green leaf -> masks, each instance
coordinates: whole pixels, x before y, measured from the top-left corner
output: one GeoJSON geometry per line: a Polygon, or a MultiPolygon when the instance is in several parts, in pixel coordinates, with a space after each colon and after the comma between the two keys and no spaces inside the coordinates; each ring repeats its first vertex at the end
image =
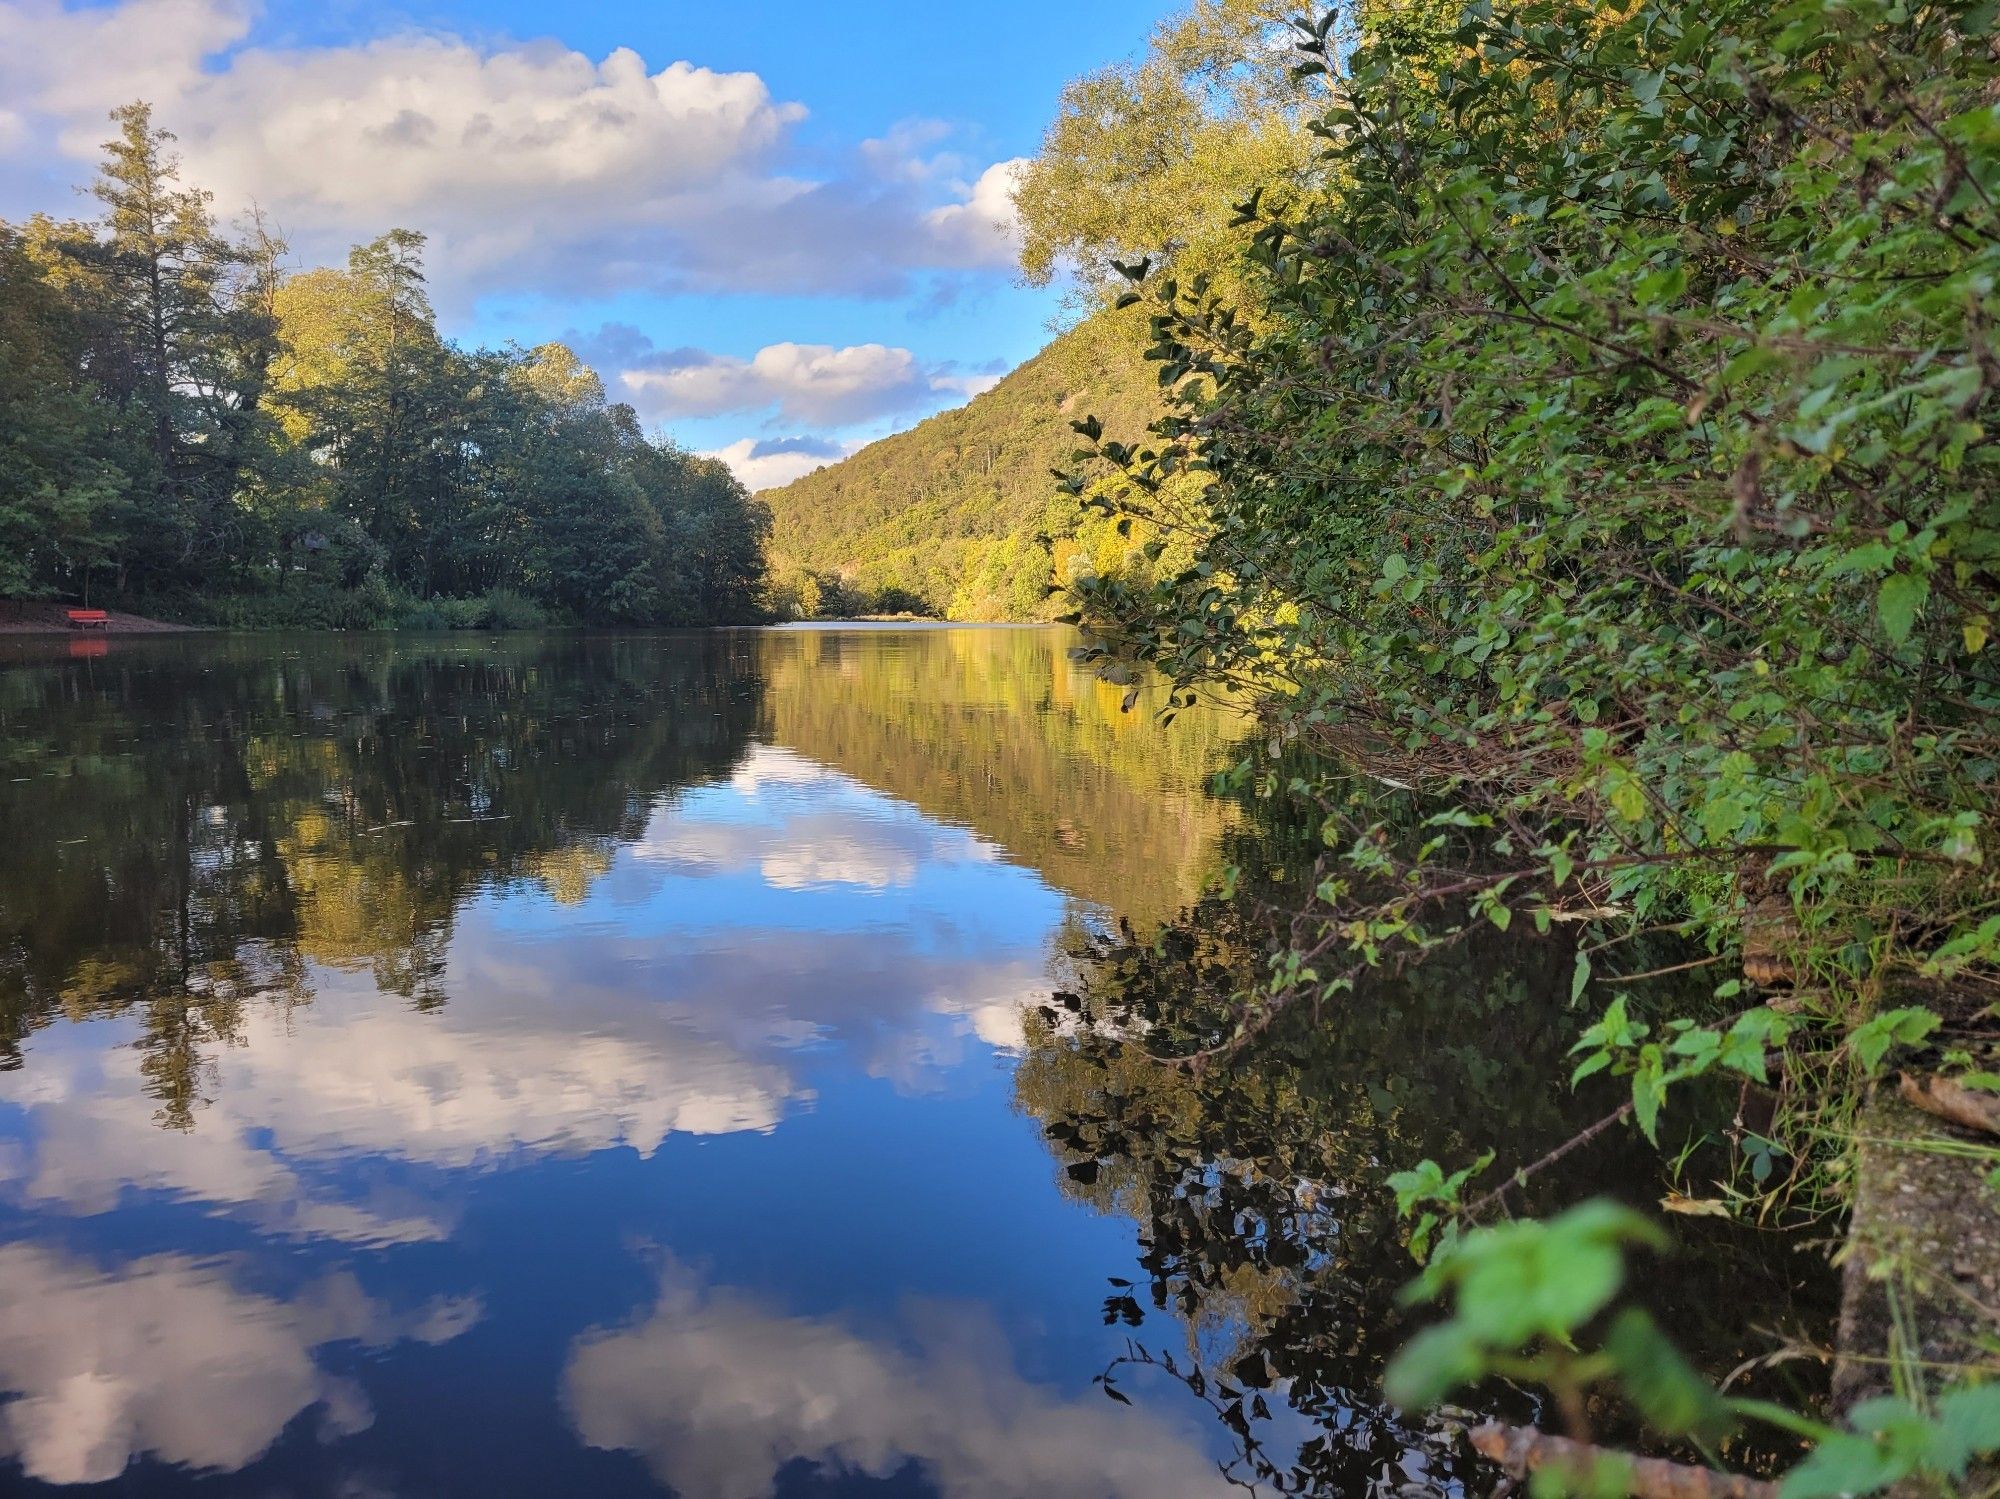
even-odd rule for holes
{"type": "Polygon", "coordinates": [[[1418,1219],[1412,1231],[1409,1246],[1410,1255],[1421,1265],[1427,1258],[1432,1236],[1439,1222],[1439,1216],[1433,1212],[1425,1212],[1418,1219]]]}
{"type": "Polygon", "coordinates": [[[1651,1427],[1670,1436],[1688,1436],[1711,1446],[1723,1440],[1736,1424],[1722,1398],[1680,1354],[1645,1311],[1633,1307],[1619,1314],[1606,1335],[1604,1348],[1617,1370],[1625,1392],[1651,1427]]]}
{"type": "Polygon", "coordinates": [[[1636,823],[1644,817],[1646,806],[1645,793],[1638,779],[1624,766],[1614,766],[1606,775],[1607,797],[1614,812],[1625,822],[1636,823]]]}
{"type": "Polygon", "coordinates": [[[1780,1486],[1780,1499],[1837,1499],[1841,1496],[1872,1494],[1946,1458],[1956,1446],[1952,1437],[1898,1397],[1882,1397],[1861,1402],[1848,1414],[1852,1431],[1832,1434],[1803,1462],[1786,1475],[1780,1486]]]}
{"type": "Polygon", "coordinates": [[[1480,1378],[1486,1364],[1478,1341],[1469,1330],[1454,1320],[1422,1331],[1398,1352],[1383,1374],[1383,1390],[1393,1404],[1407,1410],[1418,1410],[1438,1403],[1458,1387],[1480,1378]]]}
{"type": "Polygon", "coordinates": [[[1932,1439],[1933,1464],[1954,1476],[1962,1472],[1972,1459],[2000,1451],[2000,1383],[1954,1389],[1941,1396],[1937,1404],[1937,1435],[1932,1439]]]}
{"type": "Polygon", "coordinates": [[[1417,1202],[1434,1199],[1444,1186],[1444,1172],[1434,1160],[1424,1159],[1410,1170],[1393,1173],[1385,1181],[1396,1197],[1398,1216],[1407,1216],[1417,1202]]]}
{"type": "Polygon", "coordinates": [[[1648,1141],[1658,1145],[1657,1120],[1666,1097],[1666,1084],[1656,1060],[1634,1073],[1632,1080],[1632,1097],[1635,1119],[1648,1141]]]}
{"type": "Polygon", "coordinates": [[[1909,573],[1893,573],[1881,583],[1877,598],[1877,613],[1884,632],[1893,645],[1901,646],[1907,641],[1912,631],[1916,617],[1929,596],[1930,586],[1928,579],[1909,573]]]}
{"type": "Polygon", "coordinates": [[[1622,1242],[1656,1233],[1636,1213],[1599,1201],[1576,1208],[1549,1222],[1524,1221],[1495,1228],[1463,1242],[1445,1268],[1459,1280],[1458,1317],[1486,1342],[1510,1350],[1539,1335],[1565,1340],[1608,1303],[1623,1282],[1622,1242]]]}
{"type": "Polygon", "coordinates": [[[1905,1007],[1881,1013],[1855,1029],[1848,1039],[1865,1073],[1873,1074],[1892,1047],[1899,1045],[1916,1045],[1930,1035],[1942,1021],[1935,1013],[1923,1007],[1905,1007]]]}
{"type": "Polygon", "coordinates": [[[1838,1499],[1875,1493],[1914,1471],[1914,1463],[1906,1464],[1871,1439],[1842,1432],[1824,1439],[1805,1460],[1786,1474],[1779,1487],[1780,1499],[1838,1499]]]}

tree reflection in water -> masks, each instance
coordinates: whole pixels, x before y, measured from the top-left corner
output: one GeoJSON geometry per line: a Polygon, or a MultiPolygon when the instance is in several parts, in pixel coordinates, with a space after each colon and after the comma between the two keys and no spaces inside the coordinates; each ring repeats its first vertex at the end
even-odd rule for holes
{"type": "Polygon", "coordinates": [[[291,1005],[312,999],[311,967],[369,974],[376,989],[427,1010],[443,1004],[444,957],[461,904],[476,890],[536,880],[559,899],[577,899],[616,843],[640,836],[659,793],[725,772],[744,752],[759,711],[761,686],[742,636],[700,636],[672,650],[597,637],[502,645],[315,640],[308,649],[275,652],[269,640],[208,641],[0,673],[0,839],[11,865],[0,885],[0,1066],[18,1065],[25,1035],[52,1020],[141,1011],[145,1076],[163,1124],[186,1130],[203,1095],[203,1054],[238,1037],[247,997],[291,1005]]]}
{"type": "MultiPolygon", "coordinates": [[[[1028,1053],[1015,1078],[1016,1105],[1042,1124],[1065,1192],[1137,1223],[1141,1275],[1109,1289],[1104,1321],[1131,1328],[1130,1356],[1106,1375],[1114,1394],[1142,1367],[1173,1376],[1231,1431],[1239,1452],[1233,1476],[1297,1493],[1333,1495],[1457,1492],[1493,1482],[1462,1438],[1466,1421],[1536,1419],[1537,1392],[1496,1386],[1418,1422],[1386,1406],[1377,1388],[1383,1365],[1414,1327],[1396,1294],[1416,1273],[1385,1177],[1428,1156],[1452,1168],[1494,1149],[1497,1174],[1533,1160],[1617,1103],[1596,1089],[1569,1092],[1564,1057],[1583,1021],[1568,1002],[1575,950],[1559,938],[1478,927],[1404,972],[1377,972],[1325,1004],[1292,1006],[1231,1050],[1243,1016],[1238,997],[1278,945],[1278,913],[1298,910],[1312,863],[1310,837],[1267,814],[1265,827],[1232,833],[1228,858],[1245,872],[1237,894],[1209,899],[1153,936],[1122,932],[1078,947],[1075,984],[1028,1018],[1028,1053]]],[[[1827,1329],[1838,1293],[1821,1248],[1708,1221],[1680,1224],[1679,1251],[1649,1266],[1641,1290],[1715,1378],[1771,1352],[1777,1335],[1827,1329]],[[1756,1329],[1738,1314],[1746,1303],[1773,1309],[1756,1329]]],[[[1512,1205],[1527,1212],[1607,1191],[1653,1210],[1664,1189],[1657,1153],[1631,1135],[1605,1140],[1534,1181],[1512,1205]]],[[[1824,1392],[1819,1370],[1790,1362],[1755,1375],[1750,1386],[1808,1404],[1824,1392]]],[[[1638,1426],[1616,1410],[1596,1410],[1592,1421],[1610,1440],[1639,1440],[1638,1426]]],[[[1732,1452],[1732,1465],[1772,1468],[1780,1451],[1732,1452]]]]}

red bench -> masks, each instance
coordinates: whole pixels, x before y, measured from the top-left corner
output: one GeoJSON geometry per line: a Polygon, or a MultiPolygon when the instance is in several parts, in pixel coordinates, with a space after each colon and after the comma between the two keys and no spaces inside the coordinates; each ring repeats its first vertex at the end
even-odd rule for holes
{"type": "Polygon", "coordinates": [[[72,629],[85,630],[93,629],[100,630],[106,629],[108,622],[108,611],[92,609],[68,609],[67,616],[72,629]]]}

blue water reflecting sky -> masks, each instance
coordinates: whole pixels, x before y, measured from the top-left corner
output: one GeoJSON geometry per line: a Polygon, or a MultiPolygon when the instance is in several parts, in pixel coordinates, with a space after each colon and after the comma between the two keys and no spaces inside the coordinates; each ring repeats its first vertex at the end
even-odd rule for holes
{"type": "MultiPolygon", "coordinates": [[[[718,775],[646,792],[636,837],[579,836],[458,902],[422,1006],[386,989],[378,957],[305,940],[282,992],[255,994],[197,1064],[192,1122],[166,1120],[151,1077],[163,1002],[39,1025],[0,1079],[0,1379],[0,1452],[29,1487],[117,1482],[117,1492],[370,1495],[678,1492],[692,1499],[845,1492],[1166,1497],[1217,1492],[1211,1431],[1174,1406],[1115,1406],[1089,1385],[1121,1341],[1097,1316],[1107,1276],[1130,1272],[1133,1227],[1065,1197],[1038,1127],[1010,1099],[1022,1008],[1057,986],[1063,923],[1100,919],[990,839],[869,787],[863,775],[756,738],[718,775]]],[[[295,858],[289,876],[302,928],[377,924],[396,896],[356,876],[352,855],[295,858]]]]}

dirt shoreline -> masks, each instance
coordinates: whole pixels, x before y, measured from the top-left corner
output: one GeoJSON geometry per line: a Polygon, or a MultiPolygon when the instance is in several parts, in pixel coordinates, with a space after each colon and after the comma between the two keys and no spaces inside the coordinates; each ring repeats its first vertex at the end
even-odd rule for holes
{"type": "MultiPolygon", "coordinates": [[[[73,635],[96,634],[98,630],[80,631],[69,622],[67,610],[75,606],[56,602],[0,600],[0,635],[73,635]]],[[[118,611],[107,611],[108,616],[101,633],[127,635],[187,633],[192,627],[168,623],[118,611]]]]}

